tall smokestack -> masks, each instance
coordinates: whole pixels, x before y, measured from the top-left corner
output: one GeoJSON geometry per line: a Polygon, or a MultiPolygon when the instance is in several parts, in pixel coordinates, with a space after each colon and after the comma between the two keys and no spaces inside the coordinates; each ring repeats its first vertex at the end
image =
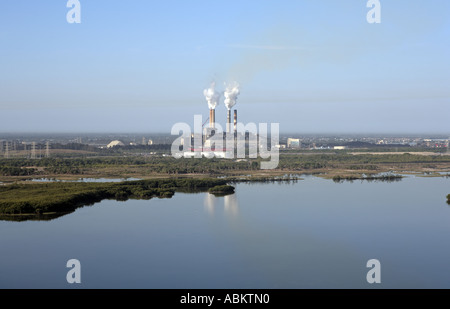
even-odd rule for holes
{"type": "Polygon", "coordinates": [[[210,127],[213,128],[214,128],[215,124],[214,126],[215,122],[215,109],[210,109],[210,127]]]}
{"type": "Polygon", "coordinates": [[[215,119],[215,109],[219,102],[221,94],[215,90],[215,82],[212,82],[210,88],[204,90],[204,95],[208,103],[208,106],[210,110],[210,127],[212,128],[214,127],[215,119]]]}
{"type": "Polygon", "coordinates": [[[237,134],[237,109],[235,109],[234,112],[234,133],[237,134]]]}
{"type": "Polygon", "coordinates": [[[210,109],[209,116],[209,126],[212,127],[213,125],[213,117],[212,115],[213,109],[210,109]]]}
{"type": "Polygon", "coordinates": [[[227,120],[227,133],[231,133],[231,109],[236,103],[237,98],[240,93],[240,87],[238,83],[237,82],[233,82],[227,85],[226,84],[226,88],[224,92],[224,96],[225,98],[224,103],[228,111],[227,120]]]}

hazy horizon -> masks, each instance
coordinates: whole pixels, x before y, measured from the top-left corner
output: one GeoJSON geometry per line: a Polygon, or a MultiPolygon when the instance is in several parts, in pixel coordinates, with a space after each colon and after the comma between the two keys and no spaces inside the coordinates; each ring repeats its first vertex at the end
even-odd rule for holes
{"type": "MultiPolygon", "coordinates": [[[[355,133],[347,132],[340,133],[334,132],[314,132],[310,133],[304,132],[294,132],[280,131],[280,137],[293,137],[297,136],[312,137],[316,138],[323,137],[332,138],[330,137],[361,138],[379,138],[383,137],[390,138],[435,138],[450,139],[450,133],[419,133],[415,134],[398,132],[390,132],[355,133]]],[[[119,136],[121,135],[129,137],[133,136],[137,137],[139,136],[143,137],[160,136],[171,136],[176,137],[176,135],[171,135],[170,132],[145,131],[127,132],[92,132],[84,131],[75,132],[77,131],[69,132],[47,132],[43,131],[29,132],[23,132],[18,131],[14,132],[0,132],[0,140],[8,136],[22,136],[26,137],[31,136],[45,136],[47,137],[52,136],[56,138],[64,136],[80,137],[87,136],[94,136],[96,135],[104,137],[109,136],[119,136]]]]}

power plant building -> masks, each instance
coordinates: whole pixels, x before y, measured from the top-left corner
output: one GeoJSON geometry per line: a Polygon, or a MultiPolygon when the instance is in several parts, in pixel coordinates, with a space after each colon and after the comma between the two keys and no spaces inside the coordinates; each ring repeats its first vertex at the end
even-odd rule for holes
{"type": "Polygon", "coordinates": [[[287,147],[290,148],[300,148],[301,145],[300,140],[301,139],[289,138],[287,140],[287,147]]]}

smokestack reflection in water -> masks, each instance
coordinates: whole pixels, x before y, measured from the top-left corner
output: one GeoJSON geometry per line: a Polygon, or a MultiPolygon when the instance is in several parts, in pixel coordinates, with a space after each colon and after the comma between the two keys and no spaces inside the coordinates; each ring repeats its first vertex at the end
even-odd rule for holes
{"type": "Polygon", "coordinates": [[[206,193],[204,200],[204,207],[206,211],[209,215],[214,216],[216,207],[218,207],[221,199],[223,198],[224,206],[224,212],[227,217],[233,218],[237,218],[239,214],[239,207],[237,198],[236,194],[227,195],[223,197],[217,197],[210,193],[206,193]]]}

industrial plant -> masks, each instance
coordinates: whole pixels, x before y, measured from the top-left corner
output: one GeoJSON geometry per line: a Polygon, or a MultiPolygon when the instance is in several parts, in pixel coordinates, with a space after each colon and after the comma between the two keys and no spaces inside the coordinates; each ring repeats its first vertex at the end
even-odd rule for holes
{"type": "Polygon", "coordinates": [[[190,146],[184,153],[184,157],[203,157],[234,158],[234,151],[238,139],[237,124],[237,109],[234,109],[234,117],[232,121],[232,109],[236,104],[238,96],[240,93],[240,87],[238,83],[234,82],[226,86],[224,91],[220,92],[215,89],[215,82],[212,82],[209,88],[204,90],[203,93],[207,102],[209,110],[209,117],[202,123],[202,133],[195,132],[191,134],[190,146]],[[216,122],[216,109],[223,94],[224,100],[224,104],[227,110],[226,125],[226,129],[224,133],[221,126],[216,122]],[[205,126],[209,121],[209,125],[205,126]],[[201,142],[196,142],[196,140],[201,142]]]}

